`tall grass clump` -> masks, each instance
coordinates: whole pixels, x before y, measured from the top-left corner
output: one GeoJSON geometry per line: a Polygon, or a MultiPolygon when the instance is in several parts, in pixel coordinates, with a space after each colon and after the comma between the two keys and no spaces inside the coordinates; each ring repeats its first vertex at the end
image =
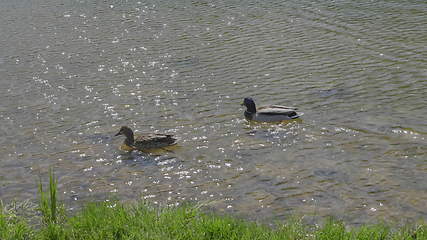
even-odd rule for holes
{"type": "Polygon", "coordinates": [[[44,191],[42,183],[40,179],[39,186],[39,209],[42,214],[42,221],[44,225],[54,224],[58,222],[58,218],[57,214],[58,210],[57,187],[57,181],[55,178],[54,172],[51,169],[49,172],[49,187],[48,192],[44,191]]]}
{"type": "Polygon", "coordinates": [[[39,211],[41,212],[42,226],[40,230],[40,234],[46,238],[42,239],[60,239],[64,237],[64,228],[63,224],[65,220],[65,211],[63,206],[58,202],[57,195],[57,181],[55,178],[54,172],[51,168],[49,171],[49,184],[48,191],[44,191],[42,182],[40,179],[39,186],[39,211]]]}

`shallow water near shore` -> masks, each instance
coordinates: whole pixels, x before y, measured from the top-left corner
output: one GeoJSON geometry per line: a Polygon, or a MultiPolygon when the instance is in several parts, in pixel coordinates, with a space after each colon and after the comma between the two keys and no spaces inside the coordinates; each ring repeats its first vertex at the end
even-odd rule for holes
{"type": "Polygon", "coordinates": [[[37,182],[41,176],[47,182],[48,168],[53,167],[58,178],[60,195],[68,207],[77,208],[87,201],[117,198],[125,200],[144,199],[163,205],[191,201],[207,202],[215,209],[259,220],[282,219],[293,213],[314,218],[332,215],[351,224],[367,223],[381,219],[397,221],[427,219],[427,117],[427,63],[427,3],[420,1],[285,1],[258,2],[254,1],[111,1],[7,1],[0,2],[0,42],[3,47],[0,56],[0,135],[0,199],[4,201],[36,199],[37,182]],[[114,136],[122,125],[128,125],[139,133],[153,131],[175,134],[181,138],[179,145],[169,151],[154,153],[123,152],[118,149],[124,138],[114,136]],[[278,104],[296,106],[303,115],[301,120],[274,124],[248,123],[243,117],[242,99],[251,95],[258,104],[278,104]]]}

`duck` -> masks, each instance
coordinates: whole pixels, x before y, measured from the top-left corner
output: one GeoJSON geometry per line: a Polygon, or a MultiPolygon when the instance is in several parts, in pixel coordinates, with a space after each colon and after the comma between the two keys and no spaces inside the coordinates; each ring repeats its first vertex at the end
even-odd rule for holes
{"type": "Polygon", "coordinates": [[[133,133],[132,129],[126,126],[122,126],[119,131],[115,136],[123,135],[126,137],[120,149],[128,151],[137,150],[142,151],[155,149],[162,148],[176,144],[179,139],[173,136],[174,135],[166,134],[150,133],[134,137],[134,133],[133,133]]]}
{"type": "Polygon", "coordinates": [[[249,121],[254,120],[252,121],[267,122],[276,122],[295,119],[299,118],[301,116],[296,112],[297,108],[295,107],[289,107],[278,105],[274,105],[264,106],[257,109],[255,102],[251,97],[246,97],[241,105],[246,107],[244,114],[245,118],[249,121]]]}

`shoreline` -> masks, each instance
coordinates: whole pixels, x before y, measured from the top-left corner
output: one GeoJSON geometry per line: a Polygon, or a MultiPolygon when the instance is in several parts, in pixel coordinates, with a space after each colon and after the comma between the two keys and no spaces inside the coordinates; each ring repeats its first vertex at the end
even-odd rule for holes
{"type": "Polygon", "coordinates": [[[57,200],[57,183],[51,171],[48,190],[44,190],[41,183],[39,186],[39,201],[37,209],[39,213],[37,222],[24,214],[18,214],[4,205],[0,205],[0,240],[36,239],[184,239],[188,240],[195,239],[329,239],[427,239],[427,224],[423,221],[410,223],[403,226],[393,226],[387,223],[369,224],[358,227],[348,227],[342,222],[327,217],[321,226],[315,225],[309,225],[303,222],[302,218],[291,217],[285,221],[275,222],[269,225],[256,223],[226,214],[220,214],[203,209],[203,205],[185,204],[175,207],[161,207],[142,201],[133,204],[116,201],[87,203],[85,207],[71,214],[65,210],[65,206],[57,200]]]}

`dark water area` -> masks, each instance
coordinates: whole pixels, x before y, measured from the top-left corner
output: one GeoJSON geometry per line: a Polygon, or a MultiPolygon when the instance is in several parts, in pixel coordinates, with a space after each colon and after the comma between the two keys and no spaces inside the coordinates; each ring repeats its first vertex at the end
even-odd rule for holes
{"type": "Polygon", "coordinates": [[[427,44],[427,3],[423,1],[171,1],[7,1],[0,2],[0,188],[0,199],[5,202],[37,199],[37,183],[41,176],[46,182],[49,168],[54,168],[59,181],[60,196],[69,208],[78,208],[88,201],[117,198],[128,201],[143,199],[162,205],[174,205],[187,201],[202,202],[217,210],[258,220],[284,219],[291,214],[305,215],[308,219],[332,215],[352,225],[380,220],[405,221],[427,219],[427,44]],[[162,154],[134,152],[130,154],[118,150],[123,138],[113,136],[123,124],[141,132],[167,132],[181,137],[180,146],[162,154]],[[248,123],[243,116],[242,99],[251,95],[258,104],[279,104],[297,106],[303,115],[301,121],[276,124],[248,123]]]}

